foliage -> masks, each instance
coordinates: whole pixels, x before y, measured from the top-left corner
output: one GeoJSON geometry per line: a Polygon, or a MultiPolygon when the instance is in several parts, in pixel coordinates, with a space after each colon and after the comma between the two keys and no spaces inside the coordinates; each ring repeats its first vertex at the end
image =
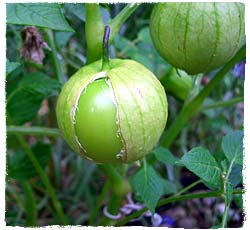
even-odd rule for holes
{"type": "MultiPolygon", "coordinates": [[[[224,208],[221,214],[214,213],[212,223],[207,227],[235,227],[230,210],[235,207],[236,211],[242,215],[242,206],[243,180],[242,176],[243,160],[243,112],[244,78],[239,73],[244,73],[243,69],[237,69],[237,74],[231,69],[240,61],[236,68],[244,68],[245,46],[225,65],[214,71],[201,76],[192,76],[192,86],[184,102],[173,93],[167,95],[169,104],[169,117],[165,130],[159,143],[141,162],[123,165],[96,165],[74,153],[63,140],[57,126],[55,111],[57,98],[64,83],[80,68],[90,61],[100,50],[93,56],[88,54],[91,40],[87,36],[93,37],[93,42],[100,44],[102,25],[109,24],[114,32],[110,45],[110,58],[132,59],[148,67],[163,83],[173,67],[159,56],[153,45],[149,30],[149,21],[153,4],[95,4],[19,3],[12,4],[7,3],[7,11],[6,94],[7,154],[6,195],[6,224],[14,226],[75,225],[129,225],[135,223],[130,221],[140,217],[140,225],[152,226],[158,214],[162,219],[158,226],[164,226],[164,212],[171,208],[171,203],[185,207],[189,200],[214,197],[217,203],[224,203],[224,208]],[[26,26],[36,27],[39,34],[39,39],[33,34],[30,39],[46,44],[49,48],[28,46],[26,51],[33,55],[39,55],[42,49],[44,56],[40,64],[19,54],[19,50],[23,48],[23,39],[26,26]],[[85,24],[90,23],[89,6],[100,12],[99,22],[100,28],[100,36],[95,36],[97,29],[88,30],[85,24]],[[105,216],[105,209],[114,216],[119,215],[118,219],[105,216]]],[[[236,227],[240,227],[243,222],[238,221],[236,227]]],[[[175,222],[173,227],[183,227],[175,222]]]]}

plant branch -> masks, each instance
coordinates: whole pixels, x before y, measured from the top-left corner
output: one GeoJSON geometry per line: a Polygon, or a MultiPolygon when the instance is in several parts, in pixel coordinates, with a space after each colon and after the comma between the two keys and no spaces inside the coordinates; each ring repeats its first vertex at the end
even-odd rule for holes
{"type": "MultiPolygon", "coordinates": [[[[177,196],[174,195],[162,200],[158,202],[157,207],[159,207],[165,205],[169,203],[183,201],[193,199],[203,198],[212,197],[220,197],[223,195],[223,191],[219,190],[218,191],[214,191],[198,193],[189,194],[177,196]]],[[[117,223],[117,226],[121,226],[124,225],[129,222],[129,221],[138,217],[148,210],[148,208],[146,207],[142,209],[138,211],[137,211],[130,215],[125,217],[125,218],[117,223]]],[[[243,191],[241,190],[234,190],[234,194],[242,194],[243,191]]]]}
{"type": "Polygon", "coordinates": [[[61,137],[61,133],[59,129],[55,128],[49,128],[34,126],[29,127],[21,126],[16,126],[10,125],[12,126],[7,126],[7,134],[12,135],[20,134],[25,135],[43,136],[60,137],[61,137]]]}
{"type": "Polygon", "coordinates": [[[217,84],[224,76],[234,65],[245,57],[246,46],[243,46],[233,58],[221,69],[205,87],[200,91],[198,95],[191,100],[184,104],[180,112],[171,125],[163,135],[161,140],[161,144],[165,147],[168,148],[177,136],[183,127],[189,119],[200,111],[202,104],[211,91],[214,89],[217,84]]]}
{"type": "Polygon", "coordinates": [[[221,101],[213,103],[210,104],[203,107],[202,110],[206,110],[213,109],[221,107],[225,107],[233,105],[244,101],[244,97],[236,97],[238,98],[234,98],[230,100],[225,101],[221,101]]]}
{"type": "Polygon", "coordinates": [[[110,188],[111,184],[110,181],[107,181],[104,185],[104,186],[101,193],[98,197],[96,201],[96,204],[94,208],[92,209],[88,224],[88,226],[93,226],[94,224],[94,222],[98,215],[101,209],[101,206],[105,197],[107,193],[110,188]]]}
{"type": "MultiPolygon", "coordinates": [[[[104,31],[104,24],[102,19],[102,15],[100,10],[100,6],[97,4],[86,4],[86,18],[85,29],[86,33],[87,51],[87,64],[91,63],[100,59],[101,59],[103,51],[102,48],[102,42],[104,31]]],[[[113,40],[115,36],[119,31],[122,25],[127,19],[137,8],[140,4],[131,3],[133,4],[128,4],[122,11],[111,20],[109,24],[110,28],[110,37],[109,42],[111,43],[113,40]]]]}
{"type": "Polygon", "coordinates": [[[140,5],[139,3],[132,3],[130,4],[126,4],[128,5],[124,7],[121,12],[117,15],[110,21],[109,25],[111,29],[111,32],[110,41],[114,41],[113,40],[115,36],[119,31],[122,25],[129,17],[140,5]]]}
{"type": "Polygon", "coordinates": [[[48,44],[52,51],[52,57],[54,68],[55,74],[57,79],[60,83],[64,83],[66,79],[64,77],[63,70],[60,62],[58,58],[58,52],[56,46],[55,40],[54,33],[52,30],[46,29],[47,40],[48,44]]]}

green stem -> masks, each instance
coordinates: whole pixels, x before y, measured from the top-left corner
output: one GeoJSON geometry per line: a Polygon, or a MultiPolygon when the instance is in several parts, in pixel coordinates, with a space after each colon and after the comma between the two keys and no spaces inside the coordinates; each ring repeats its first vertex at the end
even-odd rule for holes
{"type": "Polygon", "coordinates": [[[25,222],[25,226],[37,226],[38,224],[38,209],[34,192],[31,186],[27,180],[21,182],[24,191],[25,199],[25,217],[26,221],[25,222]]]}
{"type": "Polygon", "coordinates": [[[109,25],[111,29],[111,32],[110,41],[114,41],[113,40],[115,36],[119,31],[122,25],[129,17],[140,5],[139,3],[133,3],[126,5],[118,15],[110,21],[109,25]]]}
{"type": "Polygon", "coordinates": [[[55,40],[54,33],[52,30],[46,29],[47,40],[48,44],[51,49],[52,53],[52,58],[55,72],[57,80],[61,83],[64,83],[66,79],[64,77],[62,66],[59,60],[58,59],[58,52],[56,46],[55,40]]]}
{"type": "Polygon", "coordinates": [[[110,69],[109,60],[109,40],[110,32],[110,28],[109,26],[105,26],[105,29],[103,39],[103,46],[102,63],[102,71],[110,69]]]}
{"type": "Polygon", "coordinates": [[[171,125],[163,135],[161,142],[161,143],[164,147],[168,148],[177,136],[183,127],[186,123],[191,117],[199,112],[203,102],[210,92],[214,89],[217,84],[234,65],[245,57],[246,46],[243,46],[233,58],[216,74],[213,78],[200,92],[200,93],[191,100],[184,104],[180,112],[171,125]]]}
{"type": "Polygon", "coordinates": [[[236,97],[238,98],[234,98],[230,100],[217,102],[215,103],[210,104],[203,107],[202,110],[206,110],[213,109],[221,107],[225,107],[233,105],[244,101],[244,97],[236,97]]]}
{"type": "Polygon", "coordinates": [[[85,30],[86,34],[87,52],[87,64],[91,63],[98,60],[102,57],[102,40],[104,32],[104,26],[101,13],[99,4],[95,4],[91,3],[89,4],[85,4],[86,15],[85,30]]]}
{"type": "MultiPolygon", "coordinates": [[[[87,64],[91,63],[98,60],[102,57],[102,42],[104,31],[104,26],[100,9],[100,6],[97,4],[90,3],[92,4],[85,4],[86,16],[85,29],[86,33],[87,51],[87,64]]],[[[109,24],[111,31],[109,42],[111,43],[113,40],[115,36],[119,31],[122,25],[127,19],[137,8],[140,4],[139,4],[131,3],[133,4],[128,4],[122,11],[111,20],[109,24]]]]}
{"type": "Polygon", "coordinates": [[[230,174],[232,170],[235,160],[234,158],[230,163],[225,179],[223,181],[223,191],[225,199],[225,209],[223,214],[222,223],[222,228],[225,228],[227,225],[228,214],[230,206],[232,195],[231,193],[230,196],[227,195],[228,187],[226,186],[230,186],[228,184],[230,174]]]}
{"type": "Polygon", "coordinates": [[[230,205],[226,205],[225,208],[223,215],[222,222],[222,226],[220,227],[225,228],[226,228],[227,224],[228,215],[229,211],[230,205]]]}
{"type": "MultiPolygon", "coordinates": [[[[169,197],[158,202],[157,207],[159,207],[165,205],[169,203],[183,201],[193,199],[203,198],[212,197],[221,197],[223,193],[223,191],[219,190],[217,191],[207,192],[199,193],[189,194],[178,196],[172,195],[174,196],[169,197]]],[[[122,226],[129,222],[129,221],[138,217],[148,210],[148,208],[146,207],[142,209],[138,211],[137,211],[130,215],[125,217],[124,219],[118,222],[116,226],[122,226]]],[[[236,190],[235,189],[234,194],[241,194],[242,192],[242,190],[236,190]]]]}
{"type": "Polygon", "coordinates": [[[174,196],[178,196],[184,193],[197,185],[202,182],[201,178],[200,180],[198,180],[189,185],[178,192],[179,193],[174,194],[174,196]]]}
{"type": "Polygon", "coordinates": [[[60,137],[61,135],[61,133],[59,129],[55,128],[49,128],[34,126],[29,127],[21,126],[7,126],[7,134],[12,135],[20,134],[25,135],[43,136],[60,137]]]}
{"type": "MultiPolygon", "coordinates": [[[[33,152],[30,148],[23,136],[20,134],[16,134],[16,136],[21,146],[25,152],[32,163],[34,167],[38,173],[47,190],[48,194],[50,197],[56,211],[63,225],[67,225],[67,220],[65,216],[60,202],[57,198],[56,193],[51,184],[45,172],[38,161],[37,160],[33,152]]],[[[13,124],[13,122],[9,114],[7,114],[10,122],[13,124]]]]}
{"type": "Polygon", "coordinates": [[[104,185],[104,186],[101,193],[97,199],[96,204],[92,210],[91,213],[88,224],[88,226],[93,226],[94,224],[94,222],[98,215],[101,209],[101,205],[103,204],[103,201],[107,193],[110,188],[111,184],[110,181],[107,181],[104,185]]]}
{"type": "MultiPolygon", "coordinates": [[[[121,203],[124,194],[121,194],[120,191],[119,187],[122,186],[123,182],[123,179],[116,169],[111,165],[107,164],[105,164],[101,166],[103,170],[104,170],[108,177],[108,180],[110,180],[111,186],[111,196],[108,203],[107,207],[107,211],[111,214],[113,215],[117,215],[119,211],[120,205],[121,207],[121,203]]],[[[116,220],[112,220],[107,217],[103,217],[99,224],[100,225],[104,226],[108,226],[112,225],[116,223],[116,220]]]]}
{"type": "Polygon", "coordinates": [[[122,178],[112,165],[108,164],[103,164],[105,165],[100,165],[100,166],[104,171],[107,175],[110,180],[111,180],[112,184],[113,185],[119,183],[122,179],[122,178]]]}

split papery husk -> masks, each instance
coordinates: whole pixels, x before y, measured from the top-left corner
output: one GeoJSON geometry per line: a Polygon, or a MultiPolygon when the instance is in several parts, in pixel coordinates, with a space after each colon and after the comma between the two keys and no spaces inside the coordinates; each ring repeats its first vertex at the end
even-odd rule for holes
{"type": "Polygon", "coordinates": [[[80,95],[89,84],[94,81],[101,78],[108,78],[114,94],[114,102],[116,106],[117,114],[118,134],[120,135],[123,147],[112,163],[129,163],[137,160],[141,158],[145,155],[150,152],[159,139],[163,131],[166,124],[168,112],[167,111],[167,101],[164,89],[156,77],[150,71],[140,64],[134,61],[130,60],[112,59],[109,64],[111,68],[109,70],[101,71],[102,61],[98,61],[82,68],[70,78],[70,80],[65,84],[59,97],[56,109],[58,124],[67,142],[75,152],[79,153],[84,157],[97,163],[104,163],[98,162],[90,154],[85,151],[84,146],[80,144],[75,133],[75,113],[80,95]]]}

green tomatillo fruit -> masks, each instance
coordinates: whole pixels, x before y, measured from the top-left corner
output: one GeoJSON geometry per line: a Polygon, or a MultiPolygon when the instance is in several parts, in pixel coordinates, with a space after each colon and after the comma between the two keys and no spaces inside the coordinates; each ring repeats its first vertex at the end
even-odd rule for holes
{"type": "Polygon", "coordinates": [[[184,70],[190,74],[206,73],[215,69],[223,65],[229,61],[244,43],[245,38],[244,19],[244,4],[240,3],[222,3],[218,2],[194,3],[159,3],[154,6],[151,16],[150,23],[150,31],[154,46],[162,57],[173,66],[184,70]]]}
{"type": "Polygon", "coordinates": [[[146,68],[142,65],[134,61],[130,60],[113,59],[109,61],[109,68],[102,70],[102,60],[90,64],[82,68],[71,77],[69,81],[65,84],[59,96],[56,109],[57,118],[59,127],[62,132],[65,139],[74,151],[92,161],[99,163],[129,163],[137,160],[143,157],[152,149],[159,139],[164,129],[167,119],[167,101],[165,92],[163,87],[155,76],[146,68]]]}

